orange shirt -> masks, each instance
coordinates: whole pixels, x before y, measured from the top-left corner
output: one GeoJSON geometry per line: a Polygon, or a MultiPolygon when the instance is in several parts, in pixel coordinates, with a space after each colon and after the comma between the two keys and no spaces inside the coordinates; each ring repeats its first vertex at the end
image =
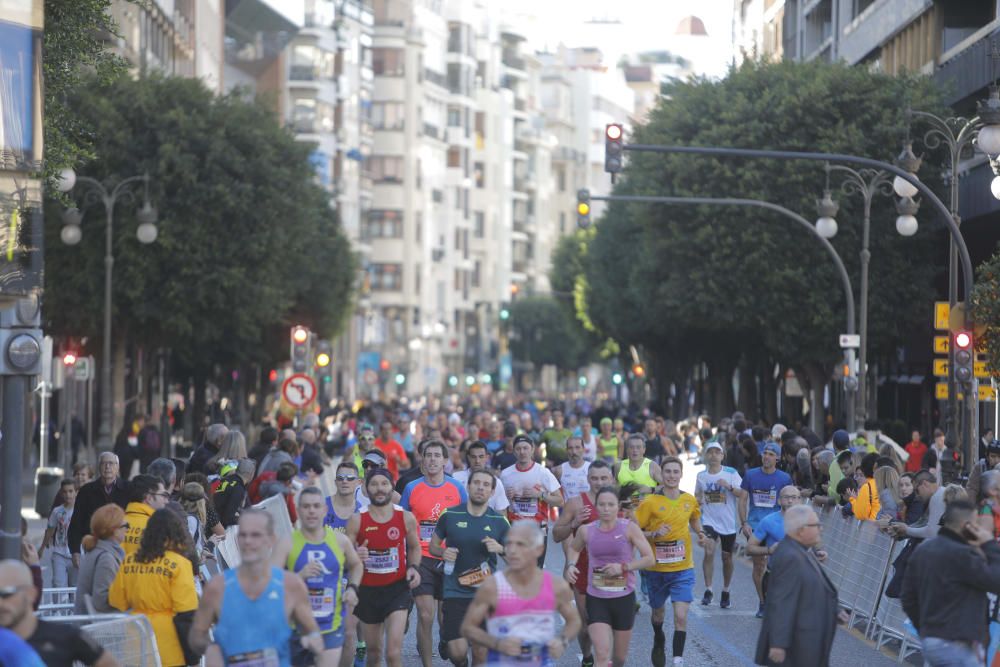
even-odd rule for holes
{"type": "Polygon", "coordinates": [[[390,439],[386,441],[378,438],[375,440],[374,447],[385,454],[387,458],[387,467],[393,477],[394,481],[398,480],[399,476],[399,468],[401,462],[408,463],[408,458],[402,446],[398,441],[390,439]]]}

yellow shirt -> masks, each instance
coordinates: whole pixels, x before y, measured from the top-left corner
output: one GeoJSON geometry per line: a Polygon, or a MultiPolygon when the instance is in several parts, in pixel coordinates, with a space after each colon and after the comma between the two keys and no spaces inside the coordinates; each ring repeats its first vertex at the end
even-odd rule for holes
{"type": "Polygon", "coordinates": [[[856,518],[863,521],[867,520],[872,521],[876,520],[881,508],[877,487],[874,478],[870,478],[858,489],[857,496],[852,502],[852,510],[856,518]]]}
{"type": "Polygon", "coordinates": [[[127,555],[109,590],[108,598],[110,605],[122,611],[130,611],[134,614],[144,614],[148,617],[155,635],[162,666],[167,667],[180,667],[186,664],[173,620],[176,613],[196,610],[198,602],[191,561],[172,551],[166,551],[164,556],[149,563],[135,562],[135,554],[127,555]]]}
{"type": "Polygon", "coordinates": [[[126,556],[130,555],[138,550],[142,535],[149,520],[154,511],[153,507],[141,502],[132,502],[127,505],[125,516],[125,521],[128,525],[125,538],[121,545],[125,552],[126,556]]]}
{"type": "Polygon", "coordinates": [[[657,494],[648,495],[635,510],[635,520],[644,531],[654,531],[665,525],[669,526],[669,532],[656,538],[647,538],[653,550],[656,563],[649,570],[660,572],[675,572],[693,568],[690,522],[693,517],[700,518],[701,514],[697,501],[692,495],[682,492],[676,500],[657,494]]]}

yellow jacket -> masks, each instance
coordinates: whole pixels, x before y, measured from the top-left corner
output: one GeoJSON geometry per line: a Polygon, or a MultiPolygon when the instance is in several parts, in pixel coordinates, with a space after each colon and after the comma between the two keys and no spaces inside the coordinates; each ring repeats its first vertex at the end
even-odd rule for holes
{"type": "Polygon", "coordinates": [[[126,556],[118,573],[110,588],[108,597],[110,605],[120,610],[147,616],[154,632],[162,666],[167,667],[182,667],[186,664],[173,619],[175,614],[195,610],[198,606],[192,564],[188,559],[173,551],[166,551],[164,556],[149,563],[136,562],[134,553],[126,556]]]}
{"type": "Polygon", "coordinates": [[[155,512],[151,506],[141,502],[131,502],[126,506],[125,520],[128,525],[125,538],[121,545],[125,552],[126,556],[130,555],[138,550],[141,538],[151,515],[155,512]]]}
{"type": "Polygon", "coordinates": [[[868,520],[875,521],[880,510],[880,502],[877,487],[874,478],[870,478],[859,488],[857,496],[852,502],[852,508],[855,517],[860,520],[868,520]]]}

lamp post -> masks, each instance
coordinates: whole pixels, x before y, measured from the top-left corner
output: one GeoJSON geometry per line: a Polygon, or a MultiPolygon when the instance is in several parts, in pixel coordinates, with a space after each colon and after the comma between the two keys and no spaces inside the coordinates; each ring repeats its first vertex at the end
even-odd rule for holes
{"type": "MultiPolygon", "coordinates": [[[[867,384],[868,295],[869,291],[870,233],[871,205],[876,194],[893,195],[893,174],[886,171],[870,168],[853,169],[849,167],[827,163],[825,167],[826,177],[826,186],[823,199],[818,202],[819,217],[816,224],[817,232],[828,239],[833,238],[837,231],[837,225],[833,217],[836,213],[837,207],[831,196],[829,176],[833,171],[844,173],[845,179],[841,184],[841,190],[848,195],[861,194],[863,202],[862,247],[860,253],[860,290],[859,333],[860,337],[857,406],[857,417],[863,428],[868,417],[869,395],[867,384]]],[[[914,214],[918,206],[908,194],[897,207],[900,215],[897,221],[897,231],[905,237],[915,233],[917,228],[914,214]]],[[[902,183],[910,184],[896,177],[902,183]]]]}
{"type": "MultiPolygon", "coordinates": [[[[112,449],[112,408],[113,396],[111,376],[112,293],[114,209],[118,201],[135,202],[135,194],[130,187],[139,182],[143,182],[143,204],[136,214],[138,219],[137,238],[143,244],[153,243],[157,236],[157,212],[149,200],[149,173],[123,179],[111,186],[89,177],[77,176],[72,169],[66,169],[60,174],[59,191],[70,192],[78,182],[88,187],[83,197],[83,208],[99,202],[103,205],[106,217],[105,248],[104,314],[101,371],[101,405],[97,447],[100,452],[112,449]]],[[[78,208],[70,208],[63,212],[64,225],[61,231],[61,240],[68,245],[76,245],[83,238],[80,226],[84,212],[78,208]]]]}

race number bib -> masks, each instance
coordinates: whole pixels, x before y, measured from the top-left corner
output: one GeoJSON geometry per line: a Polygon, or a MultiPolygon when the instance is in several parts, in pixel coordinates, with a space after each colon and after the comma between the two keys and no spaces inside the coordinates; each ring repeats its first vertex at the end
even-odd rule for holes
{"type": "Polygon", "coordinates": [[[657,564],[674,564],[684,562],[686,557],[685,544],[684,540],[672,540],[674,541],[660,542],[655,543],[655,558],[657,564]]]}
{"type": "Polygon", "coordinates": [[[479,567],[473,568],[459,574],[457,578],[459,584],[466,587],[477,588],[481,585],[486,578],[491,572],[489,565],[483,562],[479,567]]]}
{"type": "Polygon", "coordinates": [[[384,550],[369,549],[369,556],[365,562],[365,569],[372,574],[389,574],[397,572],[400,564],[399,551],[397,547],[392,547],[384,550]]]}
{"type": "Polygon", "coordinates": [[[436,521],[421,521],[419,525],[419,537],[422,542],[431,542],[436,526],[436,521]]]}
{"type": "Polygon", "coordinates": [[[726,502],[726,497],[724,489],[718,488],[705,493],[705,499],[708,504],[721,504],[726,502]]]}
{"type": "Polygon", "coordinates": [[[277,649],[273,648],[268,648],[255,651],[228,656],[225,663],[230,667],[280,667],[280,663],[277,649]]]}
{"type": "Polygon", "coordinates": [[[320,623],[326,620],[332,616],[334,612],[335,592],[333,588],[320,586],[308,585],[308,591],[310,602],[315,620],[320,623]]]}
{"type": "Polygon", "coordinates": [[[514,496],[512,506],[515,514],[522,517],[529,517],[534,518],[538,514],[538,498],[532,498],[518,497],[514,496]]]}
{"type": "Polygon", "coordinates": [[[753,502],[755,507],[764,508],[773,508],[777,502],[777,491],[774,487],[764,490],[753,490],[752,495],[753,502]]]}
{"type": "Polygon", "coordinates": [[[594,569],[592,576],[592,582],[594,587],[599,590],[609,592],[622,592],[626,590],[626,575],[623,573],[619,575],[612,575],[604,574],[602,571],[594,569]]]}

